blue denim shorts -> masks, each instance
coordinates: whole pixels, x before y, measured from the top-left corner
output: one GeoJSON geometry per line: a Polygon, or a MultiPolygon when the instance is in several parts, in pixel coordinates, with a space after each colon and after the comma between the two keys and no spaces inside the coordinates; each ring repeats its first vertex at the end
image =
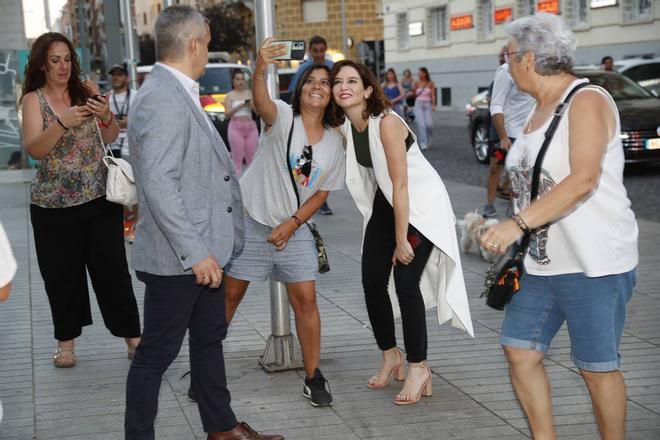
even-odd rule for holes
{"type": "Polygon", "coordinates": [[[520,281],[521,287],[507,306],[500,339],[502,345],[517,348],[534,350],[544,353],[548,351],[552,340],[566,320],[571,343],[571,359],[579,369],[597,372],[614,371],[620,369],[620,355],[618,349],[625,321],[627,305],[632,295],[636,280],[636,269],[626,273],[590,278],[581,273],[547,276],[523,275],[520,281]]]}
{"type": "Polygon", "coordinates": [[[244,229],[245,237],[243,247],[233,255],[224,269],[225,273],[233,278],[248,281],[266,281],[271,275],[274,280],[285,283],[290,283],[306,281],[314,281],[318,272],[318,264],[317,253],[314,239],[307,225],[303,225],[292,235],[284,249],[280,251],[276,250],[275,246],[267,242],[267,237],[273,229],[258,222],[245,213],[244,218],[244,229]]]}

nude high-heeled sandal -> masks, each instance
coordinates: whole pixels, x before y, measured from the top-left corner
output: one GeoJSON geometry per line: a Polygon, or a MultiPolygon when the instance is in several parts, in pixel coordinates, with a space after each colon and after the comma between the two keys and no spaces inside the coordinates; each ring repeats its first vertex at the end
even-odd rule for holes
{"type": "Polygon", "coordinates": [[[381,371],[376,375],[372,376],[367,384],[368,388],[373,389],[379,389],[384,387],[388,384],[390,380],[393,375],[396,380],[400,381],[405,380],[403,355],[397,347],[396,350],[399,360],[395,366],[388,372],[386,377],[384,378],[380,375],[381,371]]]}
{"type": "Polygon", "coordinates": [[[395,397],[394,402],[397,405],[405,405],[416,404],[420,400],[422,396],[428,397],[432,396],[432,374],[430,369],[425,361],[417,363],[409,363],[409,376],[413,375],[410,369],[417,368],[422,368],[426,370],[428,374],[428,378],[424,381],[418,389],[414,391],[411,396],[406,396],[399,394],[395,397]]]}

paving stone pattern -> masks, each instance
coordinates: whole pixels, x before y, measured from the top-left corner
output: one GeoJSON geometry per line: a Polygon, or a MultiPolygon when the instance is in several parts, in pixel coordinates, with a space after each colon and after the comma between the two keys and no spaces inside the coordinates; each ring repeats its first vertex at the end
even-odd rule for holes
{"type": "MultiPolygon", "coordinates": [[[[464,254],[463,263],[476,335],[475,340],[447,325],[438,327],[433,310],[427,314],[429,337],[429,361],[433,371],[433,396],[413,406],[397,407],[391,403],[400,386],[396,381],[378,392],[364,386],[379,364],[379,352],[372,336],[362,296],[359,256],[361,219],[346,190],[329,197],[335,216],[320,216],[317,221],[328,248],[332,270],[317,281],[318,299],[323,325],[322,368],[331,385],[336,404],[330,409],[315,409],[301,396],[303,372],[297,370],[268,375],[256,364],[271,330],[268,283],[252,284],[232,326],[224,346],[233,407],[239,418],[261,431],[285,433],[287,439],[492,439],[507,440],[530,438],[528,427],[510,386],[505,360],[497,340],[502,314],[487,308],[479,297],[487,264],[475,253],[464,254]]],[[[55,369],[50,362],[55,345],[50,312],[35,255],[27,205],[28,184],[0,184],[0,218],[10,237],[20,267],[10,300],[0,306],[0,397],[4,405],[4,420],[0,426],[0,440],[50,439],[123,440],[124,386],[129,363],[123,341],[108,334],[93,300],[95,325],[86,328],[75,346],[79,365],[72,369],[55,369]]],[[[623,368],[629,391],[628,439],[660,439],[660,270],[660,224],[640,220],[640,262],[636,292],[631,302],[622,344],[623,368]]],[[[561,439],[599,439],[586,388],[570,358],[568,337],[564,328],[557,337],[545,362],[552,382],[555,421],[561,439]]],[[[188,348],[186,344],[163,380],[157,424],[157,439],[205,439],[197,409],[185,396],[190,378],[179,379],[188,369],[188,348]]],[[[457,216],[482,205],[485,190],[464,184],[447,182],[457,216]]],[[[133,279],[138,301],[142,305],[143,285],[133,279]]]]}

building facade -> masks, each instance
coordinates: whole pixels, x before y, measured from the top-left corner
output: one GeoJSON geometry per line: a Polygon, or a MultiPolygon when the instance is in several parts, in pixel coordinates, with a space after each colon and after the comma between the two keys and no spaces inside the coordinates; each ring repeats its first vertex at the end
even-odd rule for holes
{"type": "Polygon", "coordinates": [[[578,40],[576,64],[599,64],[602,56],[611,55],[615,60],[637,56],[660,56],[660,0],[409,0],[405,1],[383,0],[386,64],[400,72],[407,67],[414,71],[421,66],[427,67],[438,88],[438,104],[445,108],[462,109],[471,96],[489,86],[498,63],[498,51],[507,42],[506,23],[511,20],[540,11],[560,14],[571,26],[578,40]]]}
{"type": "MultiPolygon", "coordinates": [[[[343,46],[341,0],[276,0],[276,35],[277,39],[298,40],[308,40],[315,35],[320,35],[327,40],[330,54],[342,52],[343,46]]],[[[345,19],[346,23],[347,53],[341,55],[346,58],[356,59],[360,57],[358,50],[363,42],[379,42],[383,40],[383,25],[382,4],[381,0],[344,0],[345,19]]]]}

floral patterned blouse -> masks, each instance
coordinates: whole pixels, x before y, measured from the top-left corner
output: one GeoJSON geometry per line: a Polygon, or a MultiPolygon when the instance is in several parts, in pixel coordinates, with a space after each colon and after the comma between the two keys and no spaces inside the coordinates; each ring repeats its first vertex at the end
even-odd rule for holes
{"type": "MultiPolygon", "coordinates": [[[[31,186],[31,203],[44,208],[62,208],[80,205],[105,195],[106,187],[107,170],[102,161],[104,154],[104,148],[101,144],[94,119],[90,119],[76,127],[71,128],[64,133],[47,157],[41,160],[35,177],[31,186]]],[[[57,118],[47,101],[43,89],[37,89],[36,93],[38,97],[45,130],[52,125],[57,123],[57,118]]]]}

